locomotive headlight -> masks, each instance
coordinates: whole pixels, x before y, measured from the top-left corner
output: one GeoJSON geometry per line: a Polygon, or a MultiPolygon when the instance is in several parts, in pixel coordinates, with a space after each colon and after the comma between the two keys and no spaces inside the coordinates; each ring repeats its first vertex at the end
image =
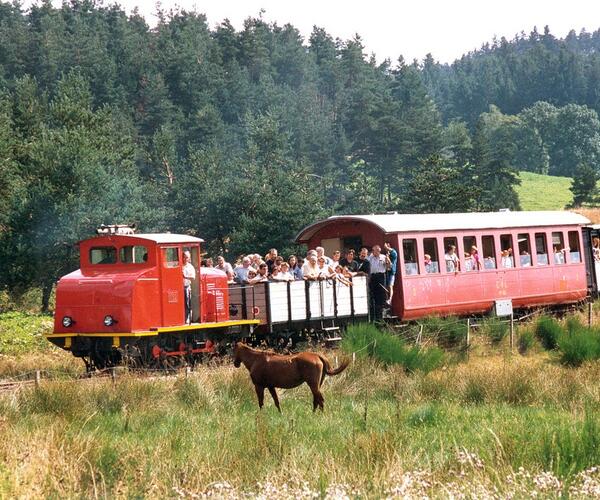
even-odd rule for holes
{"type": "Polygon", "coordinates": [[[68,316],[64,316],[62,320],[62,325],[66,328],[68,328],[72,326],[73,324],[74,323],[72,318],[68,316]]]}
{"type": "Polygon", "coordinates": [[[109,327],[113,325],[116,321],[111,315],[107,315],[106,317],[105,315],[103,322],[106,327],[109,327]]]}

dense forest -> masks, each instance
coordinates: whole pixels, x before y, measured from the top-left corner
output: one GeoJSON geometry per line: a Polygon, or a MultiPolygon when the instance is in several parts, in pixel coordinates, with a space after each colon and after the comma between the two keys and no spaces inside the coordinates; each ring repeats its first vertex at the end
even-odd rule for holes
{"type": "Polygon", "coordinates": [[[184,232],[205,238],[209,251],[236,254],[272,246],[290,250],[295,232],[316,219],[336,213],[403,212],[451,212],[519,207],[514,188],[519,170],[577,177],[578,202],[588,201],[593,194],[600,156],[600,33],[572,32],[562,41],[548,31],[494,41],[446,66],[428,56],[422,61],[386,61],[381,64],[366,54],[360,37],[341,41],[317,26],[306,40],[294,26],[268,23],[259,16],[247,19],[239,31],[226,20],[211,28],[201,12],[159,11],[157,26],[151,28],[140,15],[90,0],[72,0],[55,9],[48,0],[25,10],[17,3],[0,2],[0,287],[16,292],[35,285],[43,288],[45,306],[56,277],[76,267],[74,242],[91,235],[100,223],[137,222],[142,230],[184,232]]]}

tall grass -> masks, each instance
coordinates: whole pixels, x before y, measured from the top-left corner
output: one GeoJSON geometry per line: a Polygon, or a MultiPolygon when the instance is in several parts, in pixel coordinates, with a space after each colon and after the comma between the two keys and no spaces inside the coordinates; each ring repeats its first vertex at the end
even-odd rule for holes
{"type": "Polygon", "coordinates": [[[561,326],[556,319],[548,316],[541,316],[537,321],[535,327],[535,332],[540,341],[545,349],[552,350],[557,347],[558,340],[563,331],[561,326]]]}
{"type": "Polygon", "coordinates": [[[258,411],[253,387],[245,368],[201,368],[186,377],[146,380],[124,375],[114,383],[109,380],[88,380],[79,383],[51,382],[13,394],[0,395],[0,497],[68,497],[200,497],[205,494],[220,497],[262,496],[267,498],[320,496],[377,498],[389,496],[434,497],[451,495],[457,497],[548,497],[534,479],[539,471],[549,471],[560,484],[569,484],[579,472],[599,463],[600,418],[595,410],[600,406],[600,367],[590,364],[575,371],[536,357],[487,357],[425,373],[418,371],[409,376],[396,365],[386,366],[368,356],[355,362],[341,376],[327,378],[323,388],[326,411],[313,415],[310,392],[306,387],[280,392],[283,414],[278,413],[268,395],[264,410],[258,411]],[[519,467],[531,474],[531,480],[519,479],[519,467]]]}
{"type": "Polygon", "coordinates": [[[416,346],[409,347],[402,339],[378,328],[374,324],[363,323],[356,325],[352,325],[348,327],[341,344],[342,349],[349,354],[354,354],[359,357],[370,357],[376,359],[386,365],[401,365],[409,372],[421,371],[426,373],[440,366],[443,361],[444,354],[439,348],[433,347],[423,349],[416,346]]]}

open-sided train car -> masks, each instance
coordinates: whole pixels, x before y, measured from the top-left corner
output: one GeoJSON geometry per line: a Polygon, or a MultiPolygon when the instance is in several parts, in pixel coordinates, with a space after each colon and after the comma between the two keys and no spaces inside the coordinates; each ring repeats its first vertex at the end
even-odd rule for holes
{"type": "Polygon", "coordinates": [[[368,303],[366,279],[359,280],[351,287],[342,287],[332,281],[315,283],[263,283],[252,286],[228,285],[226,274],[218,270],[199,266],[202,239],[176,234],[122,234],[116,225],[112,233],[100,235],[80,242],[80,268],[60,279],[57,286],[54,331],[46,336],[49,341],[83,359],[90,370],[124,363],[136,366],[167,366],[193,362],[238,338],[247,337],[262,338],[289,337],[295,332],[305,331],[309,334],[327,334],[350,321],[368,318],[368,303]],[[184,252],[189,252],[198,278],[192,282],[192,323],[185,325],[185,313],[183,279],[184,252]]]}
{"type": "Polygon", "coordinates": [[[398,214],[335,216],[308,226],[296,238],[297,242],[306,244],[310,249],[322,245],[327,253],[337,249],[368,247],[388,241],[398,250],[398,265],[391,313],[404,321],[431,315],[470,314],[486,312],[492,309],[498,300],[511,299],[514,308],[521,308],[578,302],[586,298],[593,286],[595,276],[589,264],[590,237],[586,226],[590,220],[578,214],[567,212],[520,212],[502,211],[489,213],[421,214],[398,214]],[[455,245],[460,262],[460,269],[457,273],[446,267],[445,255],[448,245],[455,245]],[[469,266],[465,254],[470,252],[472,246],[477,246],[480,258],[480,266],[469,266]],[[425,263],[424,254],[431,256],[431,262],[425,263]],[[511,248],[512,256],[505,255],[511,248]]]}

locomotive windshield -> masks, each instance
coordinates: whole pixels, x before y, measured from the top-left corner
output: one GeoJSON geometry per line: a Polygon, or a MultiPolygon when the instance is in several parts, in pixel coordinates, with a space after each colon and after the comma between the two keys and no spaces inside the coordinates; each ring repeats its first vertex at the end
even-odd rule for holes
{"type": "Polygon", "coordinates": [[[104,247],[91,247],[89,254],[89,259],[90,263],[94,265],[99,264],[113,264],[117,262],[117,252],[115,247],[109,246],[104,247]]]}
{"type": "Polygon", "coordinates": [[[121,263],[130,264],[136,264],[145,263],[148,258],[148,251],[146,247],[139,245],[134,246],[127,246],[121,247],[119,255],[120,261],[121,263]]]}

